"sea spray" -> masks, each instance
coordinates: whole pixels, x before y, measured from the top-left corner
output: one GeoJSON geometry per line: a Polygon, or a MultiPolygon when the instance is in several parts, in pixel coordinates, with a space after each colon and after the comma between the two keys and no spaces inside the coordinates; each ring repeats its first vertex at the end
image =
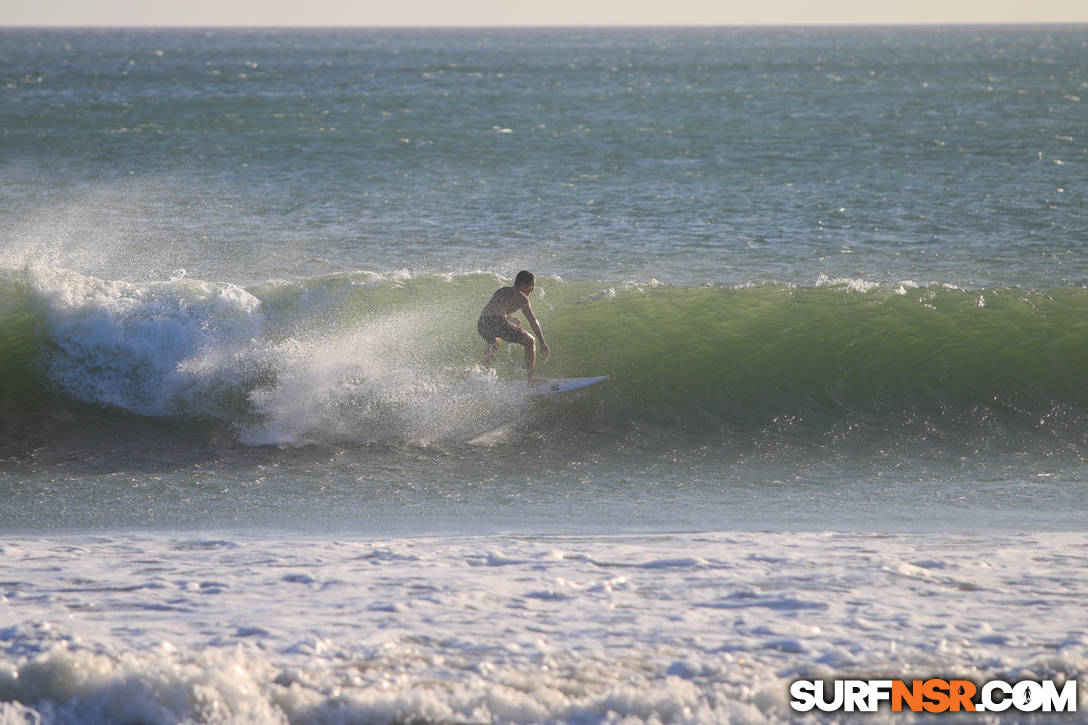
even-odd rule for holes
{"type": "Polygon", "coordinates": [[[306,445],[344,445],[404,439],[425,445],[432,441],[467,441],[517,415],[512,404],[521,398],[495,381],[471,369],[442,369],[435,364],[434,338],[427,330],[440,324],[433,315],[424,312],[387,314],[341,332],[287,339],[269,350],[271,361],[266,383],[257,385],[249,394],[254,421],[242,427],[241,440],[249,444],[306,445]]]}

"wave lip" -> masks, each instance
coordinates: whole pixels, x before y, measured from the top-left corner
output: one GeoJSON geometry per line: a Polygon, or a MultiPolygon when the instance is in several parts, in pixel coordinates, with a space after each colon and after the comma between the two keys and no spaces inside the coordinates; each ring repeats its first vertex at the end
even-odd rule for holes
{"type": "Polygon", "coordinates": [[[209,396],[208,384],[221,387],[239,365],[239,353],[248,341],[259,336],[263,325],[259,299],[233,284],[181,279],[145,284],[103,280],[61,269],[27,268],[28,303],[42,322],[44,373],[53,384],[77,400],[149,416],[207,412],[191,404],[209,396]]]}

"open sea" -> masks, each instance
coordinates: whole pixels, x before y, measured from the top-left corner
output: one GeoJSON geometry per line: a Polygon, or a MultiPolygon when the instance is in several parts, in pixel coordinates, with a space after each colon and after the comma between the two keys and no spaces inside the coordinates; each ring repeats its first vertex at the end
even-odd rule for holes
{"type": "Polygon", "coordinates": [[[1001,27],[606,29],[0,29],[0,724],[681,724],[833,722],[1085,722],[1088,688],[1088,25],[1001,27]],[[994,713],[958,716],[803,714],[789,707],[793,680],[877,677],[1079,681],[1080,714],[994,713]],[[475,370],[486,349],[474,326],[484,302],[522,268],[538,275],[531,300],[552,351],[545,377],[610,376],[585,391],[525,399],[507,381],[523,378],[521,348],[502,347],[493,376],[475,370]]]}

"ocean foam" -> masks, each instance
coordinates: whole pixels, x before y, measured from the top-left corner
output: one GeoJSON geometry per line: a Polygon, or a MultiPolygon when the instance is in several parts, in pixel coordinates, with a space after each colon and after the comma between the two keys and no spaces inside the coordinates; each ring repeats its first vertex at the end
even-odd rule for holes
{"type": "MultiPolygon", "coordinates": [[[[6,629],[0,633],[0,709],[4,722],[106,723],[339,722],[649,723],[794,722],[787,695],[792,678],[965,676],[973,680],[1080,677],[1082,708],[1088,667],[1088,634],[1080,624],[1080,561],[1068,555],[1088,545],[1081,534],[950,536],[737,533],[675,536],[412,538],[392,541],[234,538],[209,546],[183,538],[146,536],[14,540],[3,552],[6,629]],[[1026,605],[1040,616],[1023,617],[1026,605]]],[[[884,711],[866,722],[912,722],[912,718],[884,711]]]]}
{"type": "MultiPolygon", "coordinates": [[[[28,267],[26,273],[32,304],[41,309],[49,345],[46,351],[46,368],[51,379],[70,395],[86,402],[108,405],[143,415],[165,415],[206,410],[186,411],[190,401],[207,399],[208,368],[223,369],[216,361],[230,359],[261,332],[260,301],[244,290],[232,284],[215,284],[182,278],[160,283],[140,284],[104,280],[57,268],[28,267]]],[[[216,379],[213,384],[224,385],[235,381],[216,379]]]]}

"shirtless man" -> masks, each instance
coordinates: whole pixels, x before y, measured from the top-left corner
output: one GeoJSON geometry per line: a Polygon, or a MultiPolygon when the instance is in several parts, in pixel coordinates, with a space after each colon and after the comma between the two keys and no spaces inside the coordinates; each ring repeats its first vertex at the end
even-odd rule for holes
{"type": "Polygon", "coordinates": [[[532,310],[528,297],[535,287],[535,276],[527,271],[521,271],[516,276],[514,285],[497,290],[482,311],[477,327],[479,334],[490,344],[481,366],[488,369],[503,339],[525,346],[525,363],[529,383],[534,382],[534,373],[536,358],[536,341],[516,322],[508,317],[520,309],[540,343],[545,360],[550,358],[550,350],[545,340],[538,321],[532,310]]]}

